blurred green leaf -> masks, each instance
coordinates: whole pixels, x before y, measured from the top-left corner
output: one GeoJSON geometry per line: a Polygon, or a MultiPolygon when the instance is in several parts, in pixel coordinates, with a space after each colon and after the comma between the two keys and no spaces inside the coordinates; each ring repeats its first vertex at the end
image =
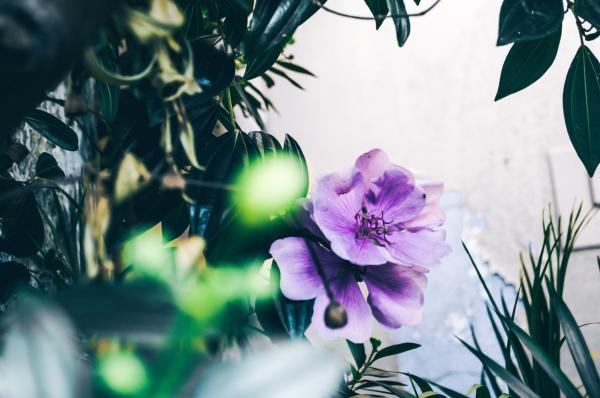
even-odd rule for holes
{"type": "Polygon", "coordinates": [[[44,111],[38,109],[34,109],[25,115],[24,120],[29,125],[48,140],[66,150],[73,151],[78,150],[78,138],[76,133],[66,124],[54,116],[44,111]]]}
{"type": "Polygon", "coordinates": [[[0,178],[0,196],[7,195],[2,200],[0,208],[0,228],[2,235],[0,238],[0,251],[19,257],[27,257],[36,254],[43,244],[44,240],[44,226],[37,206],[37,202],[33,193],[25,189],[22,183],[11,180],[0,178]]]}
{"type": "Polygon", "coordinates": [[[30,274],[27,268],[21,263],[13,261],[0,262],[0,303],[5,303],[19,288],[28,284],[30,280],[30,274]]]}
{"type": "Polygon", "coordinates": [[[558,29],[556,32],[540,39],[529,41],[521,41],[514,44],[508,54],[503,66],[498,89],[495,99],[497,101],[509,95],[517,92],[529,86],[542,77],[544,73],[548,70],[554,61],[558,50],[562,30],[558,29]]]}

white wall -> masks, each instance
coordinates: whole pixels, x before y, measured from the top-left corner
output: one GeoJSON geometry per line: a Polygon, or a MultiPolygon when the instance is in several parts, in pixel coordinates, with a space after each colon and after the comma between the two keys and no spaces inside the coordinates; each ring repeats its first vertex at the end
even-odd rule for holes
{"type": "MultiPolygon", "coordinates": [[[[411,168],[420,175],[446,182],[447,189],[460,191],[470,211],[482,214],[487,223],[487,230],[479,237],[482,251],[479,255],[490,260],[492,268],[499,270],[511,280],[518,278],[517,253],[531,241],[539,240],[542,210],[553,199],[547,156],[549,150],[558,146],[570,147],[562,115],[562,90],[567,70],[578,46],[577,32],[572,16],[567,14],[558,58],[548,73],[532,87],[497,103],[493,102],[503,61],[509,47],[495,47],[500,1],[443,0],[432,12],[424,17],[412,19],[412,33],[405,48],[397,48],[392,21],[387,19],[380,31],[375,30],[374,23],[346,19],[320,11],[297,31],[296,44],[289,49],[296,57],[296,62],[316,73],[318,78],[298,78],[307,89],[303,93],[283,81],[268,93],[281,113],[268,115],[270,131],[277,134],[290,133],[299,140],[307,156],[313,177],[349,166],[358,155],[374,147],[383,148],[397,162],[411,168]]],[[[328,7],[368,16],[369,12],[362,0],[330,0],[328,7]]],[[[579,167],[577,178],[583,178],[583,167],[579,167]]]]}

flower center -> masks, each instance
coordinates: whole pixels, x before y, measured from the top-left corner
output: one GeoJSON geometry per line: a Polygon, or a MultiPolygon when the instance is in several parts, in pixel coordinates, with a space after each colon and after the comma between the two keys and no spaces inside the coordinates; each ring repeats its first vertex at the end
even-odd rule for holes
{"type": "Polygon", "coordinates": [[[381,215],[369,214],[365,204],[363,203],[360,211],[356,213],[355,218],[356,232],[355,237],[358,239],[370,239],[375,243],[382,246],[384,242],[389,244],[387,238],[391,233],[390,225],[393,224],[393,221],[386,221],[382,210],[381,215]]]}

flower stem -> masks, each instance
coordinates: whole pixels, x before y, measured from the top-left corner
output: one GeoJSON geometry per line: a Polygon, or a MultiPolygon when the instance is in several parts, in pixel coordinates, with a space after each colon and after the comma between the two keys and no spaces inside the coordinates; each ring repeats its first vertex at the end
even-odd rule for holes
{"type": "Polygon", "coordinates": [[[229,87],[227,87],[224,92],[224,100],[225,104],[224,104],[229,114],[229,119],[231,124],[234,131],[232,132],[235,132],[236,128],[236,122],[234,113],[232,100],[231,96],[231,92],[229,87]]]}

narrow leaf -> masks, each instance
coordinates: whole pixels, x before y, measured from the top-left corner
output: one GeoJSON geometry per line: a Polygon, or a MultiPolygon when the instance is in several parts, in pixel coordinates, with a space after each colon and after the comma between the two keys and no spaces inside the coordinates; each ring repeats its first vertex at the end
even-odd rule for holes
{"type": "Polygon", "coordinates": [[[396,33],[398,44],[401,48],[404,45],[410,34],[410,22],[408,17],[404,16],[407,12],[406,11],[405,5],[403,0],[387,0],[388,7],[391,15],[396,15],[392,18],[396,27],[396,33]]]}
{"type": "Polygon", "coordinates": [[[459,339],[464,346],[495,374],[507,383],[508,386],[522,398],[541,398],[520,380],[509,372],[502,366],[478,350],[477,350],[461,339],[459,339]]]}
{"type": "Polygon", "coordinates": [[[600,397],[600,379],[586,342],[572,314],[565,303],[555,290],[551,283],[547,281],[547,287],[552,305],[556,315],[561,325],[572,356],[584,386],[589,397],[600,397]]]}
{"type": "Polygon", "coordinates": [[[420,345],[415,343],[402,343],[386,347],[377,352],[374,358],[376,360],[383,358],[400,354],[420,347],[420,345]]]}

